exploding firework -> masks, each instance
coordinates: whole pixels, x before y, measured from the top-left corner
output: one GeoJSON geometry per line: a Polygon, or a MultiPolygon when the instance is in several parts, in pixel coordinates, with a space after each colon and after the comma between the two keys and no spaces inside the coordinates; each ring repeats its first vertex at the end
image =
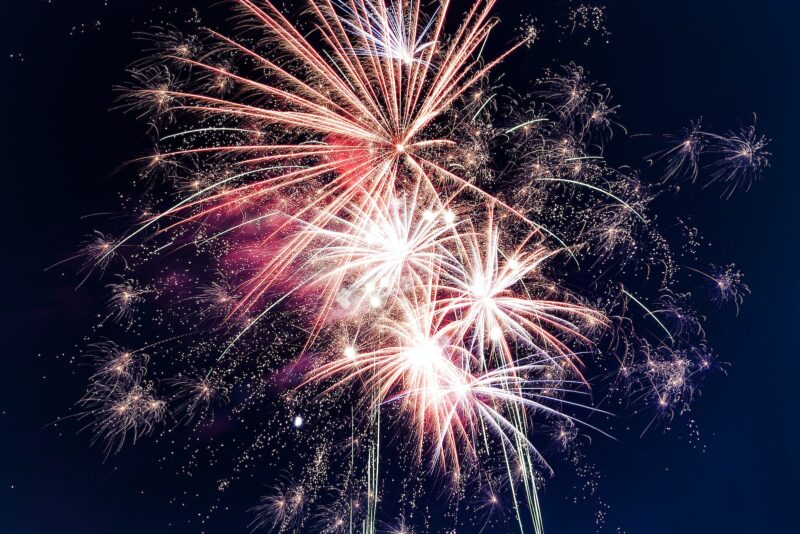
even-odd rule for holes
{"type": "Polygon", "coordinates": [[[711,172],[705,186],[719,183],[723,186],[722,197],[729,198],[741,187],[747,191],[769,165],[770,152],[765,149],[771,140],[757,133],[755,124],[724,134],[711,133],[702,130],[700,121],[694,122],[679,135],[665,135],[666,140],[673,146],[651,156],[666,162],[665,180],[680,179],[695,181],[700,174],[701,156],[709,159],[705,166],[711,172]]]}
{"type": "MultiPolygon", "coordinates": [[[[152,56],[134,67],[134,87],[123,96],[129,109],[159,125],[158,150],[142,160],[142,174],[156,182],[130,228],[115,241],[97,232],[79,257],[102,272],[118,262],[126,272],[110,285],[109,316],[126,332],[149,320],[168,333],[147,348],[151,356],[106,342],[92,345],[96,370],[78,412],[109,453],[156,431],[167,419],[204,433],[221,417],[244,424],[255,436],[228,444],[237,458],[221,489],[250,469],[268,447],[286,448],[286,419],[298,434],[313,417],[320,431],[306,439],[290,483],[279,484],[253,508],[252,529],[373,533],[386,518],[393,532],[412,532],[410,521],[428,487],[445,484],[454,500],[470,485],[479,486],[478,525],[509,516],[523,530],[543,531],[537,492],[551,470],[533,435],[543,429],[562,451],[574,446],[581,431],[604,432],[586,423],[585,415],[602,415],[593,399],[596,391],[621,397],[620,405],[644,403],[668,418],[686,410],[701,377],[713,367],[703,340],[702,317],[690,310],[688,293],[671,289],[681,281],[664,229],[655,223],[659,186],[679,176],[699,177],[701,153],[715,154],[710,181],[723,182],[726,194],[753,181],[767,165],[766,140],[749,129],[723,136],[702,132],[696,123],[655,158],[667,161],[663,179],[648,181],[629,169],[607,166],[601,152],[619,127],[610,91],[575,64],[542,74],[528,97],[505,93],[492,74],[505,57],[538,38],[538,23],[493,60],[483,57],[485,43],[498,21],[490,15],[494,0],[474,2],[458,25],[450,23],[447,2],[315,0],[297,24],[268,2],[237,0],[245,24],[233,37],[209,30],[204,37],[186,37],[172,28],[156,28],[152,56]],[[389,468],[406,474],[400,508],[383,510],[387,487],[381,476],[389,468]],[[617,376],[610,384],[592,382],[597,374],[617,376]]],[[[716,283],[715,301],[739,304],[747,289],[739,272],[730,267],[703,276],[716,283]]],[[[604,10],[583,6],[571,15],[569,32],[603,27],[604,10]]]]}

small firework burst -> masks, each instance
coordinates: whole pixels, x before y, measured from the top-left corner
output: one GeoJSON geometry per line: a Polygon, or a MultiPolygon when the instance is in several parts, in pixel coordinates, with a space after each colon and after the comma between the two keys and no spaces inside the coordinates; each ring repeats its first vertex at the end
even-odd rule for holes
{"type": "Polygon", "coordinates": [[[711,183],[720,182],[724,185],[723,196],[729,198],[737,189],[742,188],[749,190],[753,182],[759,179],[764,169],[769,166],[769,158],[771,154],[765,149],[770,141],[765,136],[759,135],[756,131],[754,124],[734,132],[732,131],[725,135],[713,135],[709,151],[718,158],[708,166],[711,170],[711,183]]]}
{"type": "Polygon", "coordinates": [[[138,305],[142,303],[148,290],[139,287],[135,280],[118,277],[118,282],[112,283],[107,285],[110,294],[108,306],[111,319],[116,322],[130,322],[138,305]]]}
{"type": "Polygon", "coordinates": [[[693,122],[678,135],[669,134],[664,136],[670,147],[649,156],[655,160],[665,162],[663,181],[686,180],[694,182],[701,175],[701,169],[707,169],[710,175],[704,186],[721,183],[723,187],[722,198],[729,198],[739,189],[749,190],[752,185],[769,165],[770,152],[765,149],[771,140],[756,132],[755,124],[724,134],[718,134],[704,131],[699,120],[693,122]],[[700,163],[702,158],[708,161],[704,164],[700,163]]]}
{"type": "Polygon", "coordinates": [[[186,377],[178,376],[171,381],[175,391],[173,398],[175,405],[174,412],[181,422],[188,423],[198,420],[202,424],[209,424],[213,421],[214,407],[228,403],[229,386],[215,377],[186,377]]]}
{"type": "Polygon", "coordinates": [[[691,122],[689,127],[684,128],[679,135],[669,134],[664,136],[670,147],[648,157],[666,161],[663,180],[667,181],[673,179],[685,179],[693,182],[697,179],[700,169],[700,157],[704,152],[708,143],[707,135],[702,131],[701,120],[691,122]]]}
{"type": "Polygon", "coordinates": [[[273,488],[272,494],[264,496],[256,506],[250,510],[256,515],[250,525],[252,531],[264,528],[279,530],[283,531],[301,527],[304,519],[303,513],[306,502],[306,491],[303,485],[293,482],[273,488]]]}
{"type": "Polygon", "coordinates": [[[553,430],[553,436],[556,444],[562,449],[567,450],[573,445],[579,434],[577,426],[569,420],[559,423],[553,430]]]}
{"type": "Polygon", "coordinates": [[[93,434],[93,441],[101,442],[107,454],[119,452],[127,441],[134,443],[141,437],[151,434],[159,423],[163,421],[166,414],[166,401],[155,397],[153,383],[137,380],[129,380],[111,385],[100,381],[94,382],[79,403],[83,411],[78,417],[91,419],[87,427],[93,434]]]}
{"type": "Polygon", "coordinates": [[[218,319],[227,317],[234,308],[240,296],[237,292],[236,287],[225,279],[222,275],[219,279],[200,289],[199,294],[195,297],[198,302],[204,309],[203,314],[218,319]]]}
{"type": "Polygon", "coordinates": [[[315,514],[314,525],[315,530],[321,534],[345,534],[350,530],[353,520],[351,512],[351,508],[347,502],[335,501],[333,504],[322,506],[319,511],[315,514]]]}
{"type": "Polygon", "coordinates": [[[139,380],[145,372],[150,357],[146,354],[121,347],[110,341],[105,341],[92,344],[89,351],[93,358],[96,371],[92,378],[104,384],[115,385],[119,383],[131,383],[139,380]]]}
{"type": "Polygon", "coordinates": [[[658,308],[652,312],[660,316],[671,332],[675,337],[681,338],[704,337],[702,326],[704,318],[690,307],[691,294],[686,293],[678,294],[671,292],[665,292],[660,298],[658,302],[658,308]]]}
{"type": "Polygon", "coordinates": [[[719,266],[711,264],[711,275],[703,274],[713,283],[709,289],[712,299],[720,305],[731,303],[734,305],[738,314],[739,308],[750,291],[749,287],[743,282],[744,276],[741,271],[736,268],[734,264],[719,266]]]}

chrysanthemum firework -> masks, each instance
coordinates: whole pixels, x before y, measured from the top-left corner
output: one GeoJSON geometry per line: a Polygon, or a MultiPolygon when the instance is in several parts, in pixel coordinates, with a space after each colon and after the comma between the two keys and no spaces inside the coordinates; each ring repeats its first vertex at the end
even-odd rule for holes
{"type": "MultiPolygon", "coordinates": [[[[208,30],[203,37],[185,37],[171,28],[155,30],[154,56],[136,65],[133,88],[125,93],[126,105],[158,126],[158,150],[141,160],[150,185],[135,225],[113,242],[98,232],[86,250],[101,271],[122,256],[126,273],[111,285],[110,316],[136,329],[149,318],[163,339],[149,347],[150,359],[108,343],[96,345],[97,367],[80,412],[110,451],[150,433],[168,418],[198,431],[217,416],[241,422],[255,418],[251,443],[228,445],[239,456],[220,488],[252,467],[264,450],[285,448],[290,425],[299,432],[313,415],[318,432],[308,437],[290,485],[281,485],[255,507],[254,529],[374,532],[379,521],[419,509],[415,501],[430,483],[462,488],[477,481],[494,481],[475,494],[488,496],[487,511],[508,500],[519,529],[543,530],[536,491],[549,468],[533,434],[545,429],[563,449],[583,431],[599,432],[584,417],[598,412],[591,393],[606,390],[591,377],[618,373],[608,392],[654,405],[655,415],[684,410],[707,365],[701,321],[670,288],[680,280],[668,241],[653,212],[661,180],[648,182],[629,169],[613,169],[603,161],[602,148],[618,127],[609,89],[575,65],[543,75],[527,98],[506,93],[491,77],[502,60],[539,33],[526,32],[495,59],[483,58],[484,45],[498,21],[490,16],[494,0],[476,1],[456,25],[448,20],[448,1],[427,5],[415,0],[312,0],[298,23],[266,1],[237,0],[243,26],[231,36],[208,30]],[[399,509],[382,510],[385,468],[405,473],[409,490],[399,509]],[[164,169],[169,180],[153,182],[164,169]]],[[[667,177],[699,174],[698,155],[708,142],[722,157],[711,178],[732,188],[766,167],[765,141],[751,131],[716,137],[692,128],[677,146],[664,151],[667,177]]],[[[740,302],[741,276],[728,269],[718,300],[740,302]]]]}

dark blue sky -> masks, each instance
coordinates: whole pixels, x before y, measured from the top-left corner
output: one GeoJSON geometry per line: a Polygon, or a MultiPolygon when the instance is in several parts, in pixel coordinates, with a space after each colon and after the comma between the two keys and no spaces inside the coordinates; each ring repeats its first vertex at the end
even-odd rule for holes
{"type": "MultiPolygon", "coordinates": [[[[721,358],[730,363],[727,374],[709,378],[689,417],[698,423],[705,452],[689,443],[686,421],[675,423],[675,431],[615,442],[597,438],[585,453],[601,469],[600,497],[607,505],[607,532],[620,528],[629,533],[797,533],[795,514],[800,505],[799,326],[800,288],[798,142],[800,78],[800,4],[778,0],[755,2],[744,0],[609,0],[608,13],[612,44],[573,52],[534,49],[513,59],[506,67],[515,83],[534,77],[542,55],[579,62],[613,89],[623,123],[631,133],[673,132],[701,115],[713,130],[745,125],[757,111],[759,130],[772,138],[772,167],[751,191],[722,202],[713,190],[684,192],[668,205],[675,215],[689,215],[711,245],[701,253],[711,262],[736,261],[752,290],[737,318],[730,308],[714,313],[705,330],[721,358]]],[[[139,56],[130,34],[169,15],[154,14],[155,1],[92,1],[30,0],[5,6],[0,24],[3,118],[3,279],[0,397],[0,532],[198,532],[198,525],[185,526],[195,510],[167,502],[176,487],[171,474],[152,461],[160,453],[147,443],[103,463],[101,451],[89,447],[87,434],[76,434],[78,423],[49,426],[81,393],[86,370],[69,363],[97,311],[98,289],[73,290],[75,279],[42,269],[72,253],[78,240],[93,226],[79,217],[119,206],[115,193],[131,176],[113,173],[119,165],[146,148],[142,126],[113,110],[112,86],[125,81],[124,67],[139,56]],[[100,18],[101,30],[91,27],[100,18]]],[[[546,526],[550,533],[592,532],[594,504],[571,504],[579,481],[567,475],[548,483],[543,499],[546,526]]],[[[230,512],[219,514],[208,527],[209,533],[242,531],[252,499],[245,490],[229,495],[230,512]]],[[[498,10],[510,29],[522,14],[553,8],[554,2],[505,1],[498,10]]],[[[614,156],[638,164],[648,147],[623,145],[614,156]]]]}

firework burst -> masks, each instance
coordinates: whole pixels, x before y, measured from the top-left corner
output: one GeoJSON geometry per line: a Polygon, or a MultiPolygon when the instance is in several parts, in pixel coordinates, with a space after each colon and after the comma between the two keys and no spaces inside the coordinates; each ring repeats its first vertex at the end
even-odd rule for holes
{"type": "MultiPolygon", "coordinates": [[[[331,433],[309,436],[304,466],[254,506],[253,528],[375,533],[385,488],[381,472],[394,460],[419,487],[404,499],[412,513],[429,477],[446,479],[454,500],[472,480],[479,484],[484,522],[508,509],[521,530],[543,531],[537,492],[550,466],[535,444],[534,433],[548,429],[559,449],[572,448],[580,429],[591,428],[579,414],[606,414],[593,405],[593,375],[615,374],[607,395],[622,392],[623,403],[644,402],[669,415],[686,410],[702,375],[712,367],[703,344],[702,317],[688,309],[688,295],[671,289],[679,280],[671,249],[651,210],[660,184],[684,174],[697,179],[703,151],[719,155],[710,179],[726,184],[725,195],[756,178],[767,164],[766,141],[749,128],[723,137],[699,131],[699,122],[655,158],[667,161],[664,179],[647,182],[630,169],[612,169],[603,161],[602,148],[621,127],[610,91],[575,64],[543,74],[529,97],[508,96],[492,79],[492,71],[517,48],[530,45],[540,32],[528,30],[495,59],[483,58],[484,45],[498,21],[490,15],[495,0],[475,1],[457,26],[448,21],[448,1],[428,7],[415,0],[317,0],[309,2],[302,24],[295,23],[269,2],[236,1],[247,24],[233,38],[210,29],[205,37],[185,37],[172,28],[156,28],[152,57],[134,67],[135,87],[124,95],[128,108],[160,125],[158,150],[141,160],[146,177],[166,176],[171,187],[165,196],[151,195],[132,227],[116,241],[96,232],[80,257],[104,271],[117,257],[127,272],[111,285],[109,317],[135,330],[141,309],[169,302],[154,318],[159,328],[170,323],[169,336],[150,346],[177,357],[150,358],[107,342],[92,346],[96,370],[79,411],[109,453],[154,431],[166,419],[206,431],[220,414],[235,421],[259,420],[253,444],[242,449],[234,470],[245,473],[266,447],[285,438],[288,419],[297,436],[312,419],[331,433]],[[282,428],[254,415],[278,406],[282,428]],[[395,451],[387,455],[385,433],[403,436],[395,451]],[[349,412],[349,437],[340,437],[342,413],[349,412]],[[131,269],[151,278],[141,285],[127,275],[131,269]],[[626,289],[631,281],[641,282],[643,296],[626,289]],[[146,378],[148,366],[157,366],[159,380],[146,378]],[[505,159],[504,173],[495,169],[499,157],[505,159]]],[[[716,301],[740,303],[747,290],[733,267],[703,275],[717,284],[716,301]]],[[[603,10],[574,14],[571,32],[605,18],[603,10]]],[[[412,526],[401,516],[393,531],[411,533],[412,526]]]]}

